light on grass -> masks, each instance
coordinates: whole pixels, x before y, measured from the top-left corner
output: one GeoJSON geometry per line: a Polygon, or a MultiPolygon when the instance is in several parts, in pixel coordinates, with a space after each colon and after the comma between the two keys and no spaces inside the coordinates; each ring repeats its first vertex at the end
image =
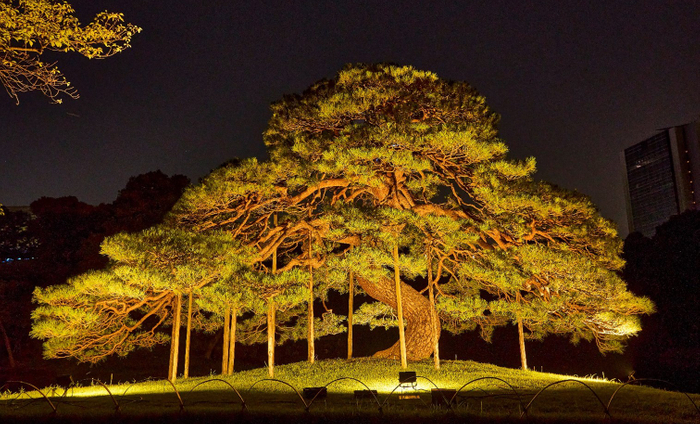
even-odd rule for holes
{"type": "Polygon", "coordinates": [[[557,378],[561,379],[563,377],[570,379],[585,382],[602,383],[611,384],[615,384],[619,382],[612,381],[603,376],[598,376],[595,374],[584,376],[583,377],[576,375],[556,374],[546,373],[554,377],[552,378],[557,378]]]}
{"type": "MultiPolygon", "coordinates": [[[[481,400],[474,393],[480,393],[494,398],[494,403],[487,407],[487,401],[483,402],[484,417],[501,417],[503,413],[512,415],[518,409],[516,396],[520,398],[520,409],[532,401],[535,393],[546,390],[546,394],[535,399],[534,406],[528,411],[541,416],[569,417],[575,415],[588,418],[593,413],[602,413],[617,388],[625,387],[615,398],[612,417],[627,417],[627,410],[647,416],[657,418],[654,422],[687,422],[688,415],[697,413],[690,401],[679,404],[679,394],[655,389],[620,385],[601,376],[591,375],[581,377],[504,368],[467,361],[446,361],[438,372],[428,361],[411,364],[416,374],[416,386],[401,387],[397,374],[400,368],[396,361],[382,360],[361,360],[349,362],[342,360],[323,360],[311,365],[305,362],[279,366],[279,377],[285,384],[274,384],[266,379],[266,369],[242,371],[226,379],[242,395],[239,400],[250,406],[250,411],[285,415],[277,402],[269,402],[271,398],[291,400],[294,405],[291,409],[301,411],[301,406],[308,407],[310,395],[315,396],[319,388],[327,387],[328,405],[324,407],[321,392],[314,400],[318,402],[309,412],[322,409],[326,413],[343,413],[334,402],[354,399],[357,405],[371,405],[377,402],[382,405],[416,407],[445,406],[445,402],[459,398],[480,410],[481,400]],[[501,394],[510,392],[518,393],[511,401],[501,402],[501,394]],[[303,405],[296,396],[302,392],[308,392],[303,405]],[[600,399],[601,409],[590,406],[596,402],[595,396],[600,399]]],[[[217,412],[230,407],[235,395],[213,384],[205,386],[201,383],[213,380],[210,376],[191,378],[178,383],[174,389],[167,380],[120,384],[107,386],[116,406],[117,402],[137,413],[162,412],[163,408],[174,410],[175,390],[181,393],[180,407],[194,405],[203,398],[217,412]],[[136,397],[146,401],[129,406],[136,397]],[[148,395],[163,395],[150,400],[148,395]]],[[[71,387],[66,394],[66,399],[75,398],[88,410],[106,410],[111,407],[106,388],[99,383],[88,387],[71,387]]],[[[38,397],[38,392],[23,392],[21,399],[32,398],[21,409],[22,413],[30,410],[40,414],[47,413],[45,404],[33,401],[38,397]]],[[[18,399],[18,394],[4,394],[0,394],[0,410],[12,414],[13,408],[4,409],[5,405],[18,399]]],[[[42,388],[45,393],[55,390],[54,397],[60,396],[64,388],[42,388]]],[[[59,405],[59,414],[68,408],[59,405]]],[[[693,402],[697,395],[691,395],[687,399],[693,402]]],[[[475,411],[462,409],[468,415],[475,411]]]]}
{"type": "Polygon", "coordinates": [[[585,381],[600,383],[614,383],[608,379],[604,377],[601,377],[594,375],[590,376],[580,377],[571,377],[578,380],[585,381]]]}
{"type": "MultiPolygon", "coordinates": [[[[66,396],[69,397],[79,397],[77,398],[88,397],[107,396],[109,395],[106,389],[98,384],[90,386],[82,387],[75,387],[68,389],[66,396]]],[[[128,386],[107,386],[112,394],[113,395],[117,395],[121,396],[127,389],[128,386]]]]}
{"type": "MultiPolygon", "coordinates": [[[[163,382],[140,382],[142,383],[106,385],[112,395],[116,396],[133,395],[140,395],[157,394],[172,391],[169,384],[160,384],[163,382]]],[[[77,397],[81,398],[85,397],[108,396],[107,390],[99,384],[82,387],[74,387],[69,389],[66,395],[68,397],[77,397]]]]}
{"type": "Polygon", "coordinates": [[[392,392],[396,393],[413,392],[426,389],[425,384],[419,384],[415,377],[415,371],[414,374],[413,382],[404,382],[400,383],[400,380],[388,376],[384,377],[370,378],[364,380],[369,387],[378,391],[378,392],[387,394],[392,392]]]}

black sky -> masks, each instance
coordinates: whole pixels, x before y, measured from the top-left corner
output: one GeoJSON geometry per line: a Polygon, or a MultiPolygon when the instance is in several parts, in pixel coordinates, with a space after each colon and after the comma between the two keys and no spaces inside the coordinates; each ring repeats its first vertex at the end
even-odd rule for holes
{"type": "Polygon", "coordinates": [[[71,2],[84,22],[100,10],[122,11],[128,21],[143,27],[130,50],[109,59],[91,61],[78,56],[54,55],[61,69],[79,90],[82,98],[51,106],[39,93],[22,94],[18,107],[10,97],[0,98],[0,204],[25,205],[42,196],[56,197],[70,195],[92,204],[112,201],[129,177],[157,169],[169,174],[184,174],[195,180],[232,157],[265,156],[261,136],[269,116],[269,104],[288,93],[300,92],[319,79],[332,77],[346,62],[394,62],[436,72],[442,78],[471,82],[502,117],[500,131],[514,158],[537,157],[538,177],[590,195],[606,217],[616,221],[623,236],[627,233],[619,151],[654,134],[660,128],[686,123],[700,116],[700,2],[460,1],[293,1],[224,1],[83,0],[71,2]]]}

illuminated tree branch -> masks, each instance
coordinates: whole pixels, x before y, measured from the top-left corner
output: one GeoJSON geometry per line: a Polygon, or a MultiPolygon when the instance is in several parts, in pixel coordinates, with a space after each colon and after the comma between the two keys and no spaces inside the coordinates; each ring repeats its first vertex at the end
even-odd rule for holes
{"type": "Polygon", "coordinates": [[[99,12],[91,22],[83,27],[74,15],[74,9],[66,2],[53,2],[49,0],[3,0],[0,4],[0,80],[9,96],[19,103],[18,94],[31,91],[40,91],[54,103],[62,103],[62,95],[75,99],[79,97],[77,91],[59,70],[55,62],[47,63],[41,60],[41,56],[47,51],[64,52],[75,52],[91,59],[107,58],[129,48],[132,36],[140,32],[141,28],[125,22],[122,13],[99,12]]]}

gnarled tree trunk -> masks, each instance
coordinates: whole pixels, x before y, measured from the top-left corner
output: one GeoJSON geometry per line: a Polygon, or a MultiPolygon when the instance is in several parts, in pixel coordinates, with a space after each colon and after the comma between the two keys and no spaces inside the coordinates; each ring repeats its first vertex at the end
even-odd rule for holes
{"type": "MultiPolygon", "coordinates": [[[[406,325],[406,333],[405,331],[407,359],[412,361],[421,360],[429,357],[433,352],[433,334],[431,330],[431,308],[429,300],[423,296],[409,285],[402,282],[401,286],[403,313],[406,325]]],[[[357,276],[356,281],[369,296],[396,309],[396,292],[394,280],[386,279],[371,282],[357,276]]],[[[374,357],[400,359],[400,346],[398,342],[389,348],[375,353],[374,357]]],[[[437,332],[439,339],[439,321],[437,332]]]]}

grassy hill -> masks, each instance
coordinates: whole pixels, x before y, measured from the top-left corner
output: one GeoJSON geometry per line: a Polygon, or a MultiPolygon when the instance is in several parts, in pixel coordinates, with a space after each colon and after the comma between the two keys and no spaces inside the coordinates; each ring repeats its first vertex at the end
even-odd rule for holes
{"type": "MultiPolygon", "coordinates": [[[[5,393],[0,396],[0,418],[33,421],[50,417],[52,422],[135,421],[153,422],[164,417],[169,422],[215,422],[235,418],[235,422],[382,422],[412,423],[437,419],[442,422],[521,422],[521,415],[531,422],[602,422],[609,415],[616,422],[655,423],[700,423],[700,412],[694,404],[700,405],[700,395],[692,395],[594,378],[583,378],[505,368],[469,361],[444,361],[439,371],[428,361],[409,364],[409,369],[418,375],[415,386],[399,388],[398,374],[401,369],[396,361],[369,359],[351,360],[325,360],[312,364],[301,362],[276,367],[276,381],[269,381],[266,368],[243,371],[229,377],[215,375],[180,380],[173,386],[164,380],[106,386],[96,383],[86,387],[74,387],[67,390],[55,387],[42,390],[51,400],[52,406],[37,392],[5,393]],[[433,405],[431,388],[457,389],[451,408],[433,405]],[[327,399],[302,399],[303,388],[327,386],[327,399]],[[377,398],[356,399],[353,391],[367,389],[377,390],[377,398]]],[[[452,397],[451,393],[435,399],[444,401],[452,397]]]]}

